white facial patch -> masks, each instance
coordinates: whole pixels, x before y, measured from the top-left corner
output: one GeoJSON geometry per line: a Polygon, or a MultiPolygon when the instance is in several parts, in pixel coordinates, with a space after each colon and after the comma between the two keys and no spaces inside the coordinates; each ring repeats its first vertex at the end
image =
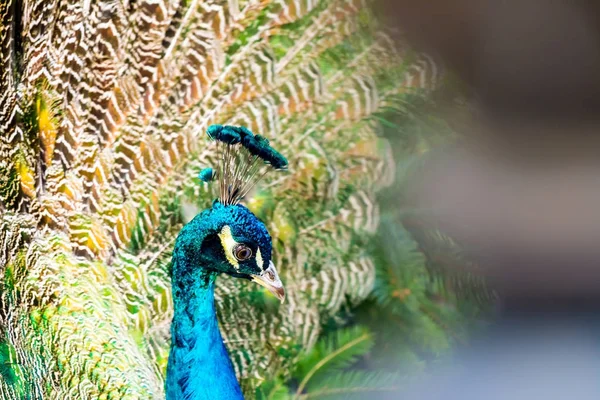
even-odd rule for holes
{"type": "Polygon", "coordinates": [[[237,270],[239,270],[239,264],[237,260],[233,254],[233,249],[238,243],[233,237],[229,226],[225,225],[222,229],[218,235],[219,237],[227,259],[233,267],[237,270]]]}
{"type": "Polygon", "coordinates": [[[263,259],[261,253],[260,248],[257,248],[256,256],[255,257],[257,265],[261,270],[264,270],[263,259]]]}

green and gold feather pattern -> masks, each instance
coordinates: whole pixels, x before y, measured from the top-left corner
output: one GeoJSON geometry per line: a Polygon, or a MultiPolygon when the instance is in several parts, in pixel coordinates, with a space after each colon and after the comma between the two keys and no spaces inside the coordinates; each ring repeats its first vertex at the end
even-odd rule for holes
{"type": "Polygon", "coordinates": [[[439,74],[428,58],[395,47],[387,35],[378,29],[366,3],[357,0],[101,1],[10,1],[0,4],[0,203],[1,343],[0,397],[4,399],[157,399],[162,398],[172,307],[168,269],[172,244],[185,219],[217,197],[214,188],[197,179],[199,170],[215,164],[215,149],[203,136],[210,124],[242,125],[269,138],[289,160],[289,171],[268,176],[245,203],[266,223],[274,239],[274,260],[286,285],[287,299],[282,306],[256,286],[222,277],[216,295],[221,325],[236,371],[248,393],[266,377],[287,373],[300,350],[314,346],[323,322],[369,295],[375,280],[375,267],[364,245],[379,225],[375,193],[393,180],[393,163],[388,143],[378,136],[378,121],[371,116],[406,95],[433,87],[439,74]]]}

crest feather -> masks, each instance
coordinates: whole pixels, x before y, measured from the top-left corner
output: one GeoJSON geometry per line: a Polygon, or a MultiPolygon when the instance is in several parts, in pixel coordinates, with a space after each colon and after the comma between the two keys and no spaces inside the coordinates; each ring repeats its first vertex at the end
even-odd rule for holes
{"type": "Polygon", "coordinates": [[[214,180],[214,176],[218,177],[220,191],[219,200],[222,204],[230,205],[239,203],[264,176],[269,170],[285,170],[288,165],[287,159],[276,150],[270,146],[269,140],[260,135],[254,135],[248,128],[226,125],[210,125],[207,130],[207,134],[210,139],[216,141],[220,160],[217,173],[211,168],[207,168],[200,172],[199,178],[205,182],[214,180]]]}

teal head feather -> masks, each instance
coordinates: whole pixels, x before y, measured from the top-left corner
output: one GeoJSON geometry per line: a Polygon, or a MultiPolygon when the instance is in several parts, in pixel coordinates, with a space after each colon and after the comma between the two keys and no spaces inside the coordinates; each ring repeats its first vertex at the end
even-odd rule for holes
{"type": "Polygon", "coordinates": [[[199,177],[204,183],[219,179],[220,197],[214,201],[212,207],[202,212],[184,226],[177,237],[173,253],[171,282],[173,291],[174,313],[171,329],[171,344],[166,383],[167,400],[182,399],[242,399],[242,394],[218,327],[214,303],[214,288],[216,277],[222,273],[238,278],[251,280],[266,288],[283,302],[284,288],[271,259],[272,247],[271,238],[265,225],[250,211],[239,203],[268,170],[285,169],[288,161],[270,146],[267,140],[242,127],[214,125],[208,128],[208,136],[216,141],[222,149],[219,170],[208,168],[200,172],[199,177]]]}
{"type": "Polygon", "coordinates": [[[202,181],[206,183],[208,183],[214,180],[215,176],[214,171],[211,167],[202,169],[198,175],[198,178],[202,181]]]}
{"type": "MultiPolygon", "coordinates": [[[[270,236],[264,224],[250,211],[242,205],[224,205],[216,200],[212,207],[199,214],[181,230],[176,241],[176,256],[186,260],[186,265],[201,266],[206,271],[218,273],[225,273],[232,276],[254,280],[253,276],[261,274],[270,267],[272,249],[270,236]]],[[[173,279],[178,280],[193,271],[181,270],[181,266],[177,265],[173,271],[173,279]]]]}

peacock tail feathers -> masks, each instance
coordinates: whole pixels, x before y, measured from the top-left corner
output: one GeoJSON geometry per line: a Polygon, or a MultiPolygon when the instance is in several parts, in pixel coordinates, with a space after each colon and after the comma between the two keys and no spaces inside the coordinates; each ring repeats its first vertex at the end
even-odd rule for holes
{"type": "Polygon", "coordinates": [[[274,241],[274,258],[288,292],[287,302],[278,308],[269,295],[252,285],[223,277],[216,292],[221,328],[239,378],[248,385],[290,370],[300,350],[315,346],[323,322],[368,296],[375,282],[375,268],[366,244],[378,226],[379,214],[375,194],[393,180],[393,161],[388,143],[379,136],[377,112],[436,84],[439,73],[429,58],[397,47],[378,26],[366,3],[360,0],[116,1],[8,1],[0,4],[0,267],[3,275],[0,302],[0,352],[3,356],[0,380],[1,398],[120,399],[162,398],[172,307],[168,270],[173,240],[190,212],[209,205],[219,189],[197,177],[204,168],[218,165],[216,151],[203,136],[210,124],[241,125],[272,140],[289,160],[288,173],[267,175],[245,204],[266,222],[274,241]]]}

